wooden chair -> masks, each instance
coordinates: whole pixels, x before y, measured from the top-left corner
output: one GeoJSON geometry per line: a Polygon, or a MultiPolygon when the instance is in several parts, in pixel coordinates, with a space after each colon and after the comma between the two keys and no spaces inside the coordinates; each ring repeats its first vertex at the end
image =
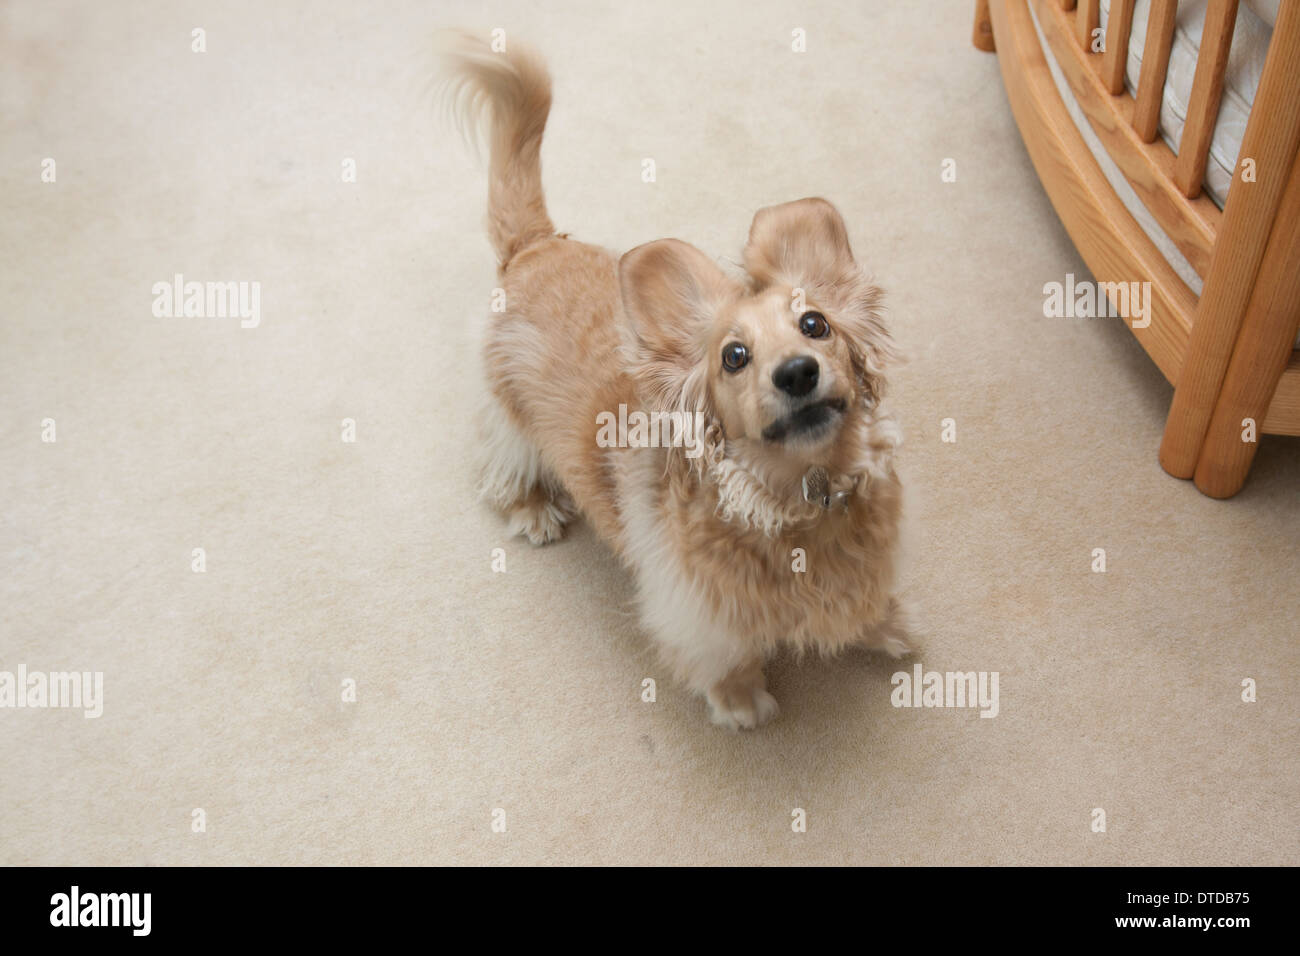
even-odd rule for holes
{"type": "Polygon", "coordinates": [[[1193,480],[1202,493],[1221,498],[1233,496],[1244,484],[1258,445],[1251,433],[1300,435],[1300,351],[1293,348],[1300,325],[1300,0],[1282,2],[1240,150],[1237,168],[1222,211],[1201,191],[1237,12],[1238,0],[1209,0],[1185,126],[1175,154],[1156,134],[1174,29],[1177,0],[1152,0],[1137,93],[1125,92],[1124,73],[1135,0],[1111,0],[1103,52],[1092,52],[1100,0],[977,0],[973,41],[978,48],[996,52],[1011,107],[1034,166],[1060,218],[1098,282],[1151,282],[1151,325],[1132,331],[1175,389],[1158,458],[1169,474],[1193,480]],[[1118,197],[1071,118],[1053,80],[1035,29],[1031,6],[1052,55],[1098,138],[1150,213],[1204,282],[1199,299],[1176,273],[1118,197]]]}

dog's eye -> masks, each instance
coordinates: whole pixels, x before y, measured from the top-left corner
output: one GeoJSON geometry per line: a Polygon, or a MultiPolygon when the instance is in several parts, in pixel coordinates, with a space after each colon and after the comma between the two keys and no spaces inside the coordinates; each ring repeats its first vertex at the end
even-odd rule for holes
{"type": "Polygon", "coordinates": [[[728,372],[736,372],[748,364],[750,357],[747,348],[739,342],[733,342],[724,346],[722,353],[722,365],[728,372]]]}
{"type": "Polygon", "coordinates": [[[829,333],[829,326],[827,321],[821,313],[813,311],[805,313],[800,318],[799,327],[803,335],[812,338],[823,338],[829,333]]]}

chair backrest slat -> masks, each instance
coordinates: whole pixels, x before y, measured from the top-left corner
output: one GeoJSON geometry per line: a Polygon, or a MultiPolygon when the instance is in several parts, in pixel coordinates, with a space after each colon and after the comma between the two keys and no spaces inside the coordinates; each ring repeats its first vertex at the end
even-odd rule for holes
{"type": "Polygon", "coordinates": [[[1177,0],[1152,0],[1148,21],[1134,115],[1134,129],[1144,143],[1154,141],[1158,128],[1161,105],[1176,22],[1177,0]]]}
{"type": "Polygon", "coordinates": [[[1217,118],[1228,57],[1235,25],[1238,0],[1209,0],[1186,120],[1179,145],[1174,177],[1177,187],[1190,199],[1201,192],[1211,139],[1217,118]]]}
{"type": "Polygon", "coordinates": [[[1089,52],[1092,48],[1092,37],[1099,24],[1099,0],[1078,0],[1076,15],[1076,36],[1081,48],[1089,52]]]}
{"type": "Polygon", "coordinates": [[[1102,77],[1110,94],[1117,95],[1124,92],[1125,69],[1134,10],[1136,0],[1112,0],[1106,31],[1102,77]]]}

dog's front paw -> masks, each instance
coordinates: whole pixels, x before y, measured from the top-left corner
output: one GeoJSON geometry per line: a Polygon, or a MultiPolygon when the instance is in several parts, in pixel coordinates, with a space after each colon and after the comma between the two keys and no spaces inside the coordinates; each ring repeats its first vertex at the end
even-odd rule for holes
{"type": "Polygon", "coordinates": [[[861,641],[862,646],[869,650],[882,651],[896,659],[912,653],[914,649],[909,640],[909,630],[905,610],[896,598],[891,598],[889,606],[884,619],[864,635],[861,641]]]}
{"type": "Polygon", "coordinates": [[[896,659],[909,655],[913,652],[912,646],[900,636],[893,634],[886,634],[878,637],[875,642],[868,645],[868,649],[881,651],[896,659]]]}
{"type": "Polygon", "coordinates": [[[779,709],[776,699],[767,691],[761,671],[758,671],[756,682],[749,674],[740,678],[730,677],[714,685],[706,695],[712,722],[734,731],[759,727],[775,717],[779,709]]]}
{"type": "Polygon", "coordinates": [[[540,546],[559,540],[563,535],[564,527],[572,516],[572,511],[564,501],[534,495],[528,500],[512,509],[510,513],[510,534],[525,536],[533,545],[540,546]]]}

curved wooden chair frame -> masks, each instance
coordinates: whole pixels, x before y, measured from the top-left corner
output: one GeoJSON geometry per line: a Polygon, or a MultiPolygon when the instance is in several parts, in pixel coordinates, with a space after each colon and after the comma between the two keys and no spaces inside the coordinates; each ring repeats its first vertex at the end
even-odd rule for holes
{"type": "Polygon", "coordinates": [[[1222,213],[1201,190],[1237,9],[1237,0],[1210,0],[1186,121],[1177,154],[1157,137],[1157,121],[1174,27],[1177,0],[1152,0],[1138,89],[1133,96],[1124,91],[1124,69],[1135,0],[1113,0],[1104,39],[1098,27],[1098,0],[977,0],[973,40],[978,49],[996,50],[1010,105],[1034,166],[1057,213],[1099,283],[1151,282],[1150,325],[1132,331],[1175,389],[1159,455],[1162,467],[1213,497],[1231,497],[1246,481],[1261,433],[1300,435],[1300,351],[1293,348],[1300,325],[1300,2],[1282,3],[1241,148],[1239,164],[1222,213]],[[1034,13],[1050,51],[1097,136],[1151,214],[1204,280],[1199,299],[1182,281],[1117,196],[1073,122],[1053,80],[1035,29],[1034,13]]]}

